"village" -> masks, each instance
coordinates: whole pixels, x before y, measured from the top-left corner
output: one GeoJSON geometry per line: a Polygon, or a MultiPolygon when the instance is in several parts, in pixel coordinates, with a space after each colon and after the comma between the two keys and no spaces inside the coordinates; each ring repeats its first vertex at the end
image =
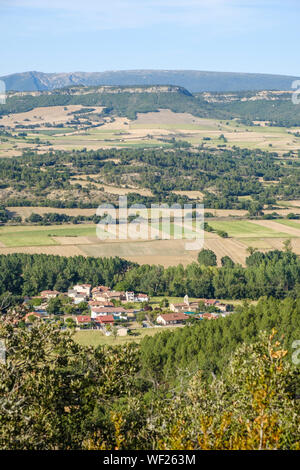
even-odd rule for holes
{"type": "Polygon", "coordinates": [[[125,336],[132,333],[135,328],[157,328],[183,326],[188,322],[203,320],[215,320],[221,317],[226,317],[234,312],[233,305],[224,303],[215,299],[199,299],[190,301],[188,295],[184,297],[182,302],[178,303],[173,302],[166,297],[162,299],[151,299],[147,294],[130,291],[116,291],[107,286],[102,285],[93,288],[91,284],[78,284],[64,293],[53,290],[42,291],[39,296],[24,298],[24,304],[29,310],[22,319],[22,325],[29,328],[38,320],[48,322],[57,322],[61,329],[72,328],[76,330],[100,330],[104,335],[125,336]]]}

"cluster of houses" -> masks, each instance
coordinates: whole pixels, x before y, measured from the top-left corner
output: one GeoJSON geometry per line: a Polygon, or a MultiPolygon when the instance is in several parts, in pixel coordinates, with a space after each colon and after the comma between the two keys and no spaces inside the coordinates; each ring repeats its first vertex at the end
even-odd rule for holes
{"type": "Polygon", "coordinates": [[[211,320],[219,318],[220,316],[225,317],[231,313],[228,309],[228,305],[224,304],[217,300],[211,299],[199,299],[199,300],[190,302],[186,294],[182,303],[170,303],[169,309],[172,313],[163,314],[158,316],[156,322],[164,326],[169,325],[184,323],[191,318],[193,318],[201,320],[206,319],[211,320]],[[204,310],[209,307],[215,307],[216,311],[208,312],[204,310]]]}
{"type": "MultiPolygon", "coordinates": [[[[31,316],[41,318],[46,311],[47,304],[49,300],[57,297],[63,295],[71,299],[74,305],[78,305],[82,302],[86,302],[88,306],[88,313],[74,316],[68,315],[75,321],[78,328],[92,328],[106,330],[108,326],[128,322],[135,320],[137,313],[144,309],[144,303],[150,300],[148,295],[131,291],[117,291],[113,290],[109,287],[101,285],[93,288],[90,284],[76,284],[66,293],[61,293],[57,291],[46,290],[41,292],[40,296],[43,300],[42,306],[36,308],[36,311],[28,313],[25,317],[25,321],[30,321],[31,316]],[[128,308],[128,303],[135,304],[133,308],[128,308]],[[140,307],[135,306],[137,303],[141,303],[140,307]]],[[[170,303],[168,309],[170,313],[166,313],[158,314],[155,323],[159,326],[166,326],[170,325],[183,324],[192,317],[198,320],[206,319],[210,320],[231,314],[227,305],[212,299],[200,299],[196,301],[189,301],[187,294],[181,303],[170,303]]],[[[69,316],[65,315],[65,321],[69,316]]]]}
{"type": "Polygon", "coordinates": [[[65,295],[71,299],[74,305],[78,305],[82,302],[87,302],[89,309],[89,315],[77,315],[75,319],[78,326],[86,326],[92,324],[94,328],[100,328],[109,325],[113,325],[117,320],[129,321],[135,319],[135,315],[140,309],[127,309],[119,304],[136,303],[141,303],[149,301],[149,296],[146,294],[127,291],[126,292],[113,290],[109,287],[102,285],[92,288],[91,284],[77,284],[65,294],[55,291],[46,290],[41,292],[40,296],[47,301],[60,295],[65,295]]]}

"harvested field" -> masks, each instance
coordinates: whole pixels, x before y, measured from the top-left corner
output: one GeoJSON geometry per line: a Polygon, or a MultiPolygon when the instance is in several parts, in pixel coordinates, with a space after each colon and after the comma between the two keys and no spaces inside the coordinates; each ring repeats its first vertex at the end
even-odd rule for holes
{"type": "Polygon", "coordinates": [[[199,126],[204,127],[202,126],[213,127],[216,121],[214,120],[198,118],[188,113],[176,113],[168,109],[160,109],[159,112],[139,113],[137,115],[137,119],[131,123],[131,128],[137,127],[141,127],[162,126],[160,127],[169,126],[173,126],[181,128],[180,126],[185,125],[191,125],[195,127],[199,126]]]}
{"type": "Polygon", "coordinates": [[[56,245],[52,246],[31,246],[23,247],[8,247],[4,248],[0,247],[0,253],[5,255],[13,253],[41,254],[57,255],[62,256],[78,256],[76,255],[86,256],[84,252],[77,246],[71,245],[73,246],[65,246],[56,245]]]}
{"type": "MultiPolygon", "coordinates": [[[[52,237],[52,238],[57,244],[66,246],[67,245],[73,245],[74,247],[74,237],[52,237]]],[[[91,237],[77,236],[75,242],[76,240],[76,245],[82,245],[95,243],[96,239],[97,241],[96,236],[94,239],[91,237]]]]}
{"type": "Polygon", "coordinates": [[[287,235],[290,235],[294,237],[300,237],[300,222],[299,224],[299,228],[296,228],[292,226],[290,226],[286,224],[280,223],[280,221],[268,220],[258,220],[252,222],[256,224],[256,225],[279,232],[283,232],[287,235]]]}
{"type": "Polygon", "coordinates": [[[300,230],[300,219],[298,220],[277,220],[277,222],[281,224],[286,226],[295,228],[296,229],[300,230]]]}
{"type": "Polygon", "coordinates": [[[91,245],[79,246],[88,256],[118,256],[138,263],[155,264],[160,264],[166,266],[171,266],[181,264],[186,265],[197,259],[198,251],[194,252],[185,250],[185,240],[154,240],[150,241],[129,241],[121,242],[117,241],[111,242],[109,241],[100,243],[96,245],[91,245]]]}
{"type": "Polygon", "coordinates": [[[24,219],[29,217],[32,213],[36,213],[40,215],[47,213],[54,213],[65,214],[71,216],[76,216],[80,215],[87,216],[92,216],[96,214],[96,209],[77,209],[79,208],[72,209],[62,208],[40,207],[9,207],[8,210],[12,213],[16,215],[20,216],[24,219]]]}
{"type": "Polygon", "coordinates": [[[280,201],[279,204],[285,205],[289,207],[293,207],[292,208],[296,207],[300,208],[300,200],[292,200],[288,201],[280,201]]]}
{"type": "Polygon", "coordinates": [[[173,191],[173,193],[179,195],[186,196],[191,199],[195,200],[196,199],[202,199],[203,197],[203,193],[199,191],[195,191],[191,190],[192,191],[173,191]]]}
{"type": "MultiPolygon", "coordinates": [[[[72,116],[68,115],[85,107],[81,105],[70,105],[68,106],[59,106],[39,107],[27,112],[15,114],[12,114],[8,116],[2,116],[1,125],[14,127],[15,124],[23,125],[34,124],[38,124],[43,125],[46,123],[66,123],[72,116]]],[[[101,112],[104,107],[92,107],[97,108],[97,112],[101,112]]]]}
{"type": "Polygon", "coordinates": [[[288,235],[282,230],[278,233],[278,227],[274,229],[267,225],[265,225],[265,221],[251,221],[240,220],[236,221],[212,221],[208,223],[216,230],[223,230],[227,232],[230,237],[241,238],[245,237],[250,238],[256,237],[263,238],[284,237],[288,235]],[[262,222],[261,224],[254,222],[262,222]]]}
{"type": "MultiPolygon", "coordinates": [[[[270,239],[268,240],[270,244],[272,249],[276,249],[281,250],[284,248],[283,242],[284,244],[285,239],[270,239]]],[[[291,238],[291,243],[292,249],[295,254],[300,255],[300,238],[291,238]]]]}
{"type": "Polygon", "coordinates": [[[300,214],[300,207],[294,207],[292,208],[282,209],[270,210],[263,210],[264,214],[270,214],[274,212],[278,213],[279,215],[284,217],[291,213],[300,214]]]}
{"type": "Polygon", "coordinates": [[[221,266],[221,261],[220,261],[223,256],[228,256],[236,263],[243,265],[245,265],[245,259],[248,255],[246,248],[241,242],[237,240],[225,239],[217,237],[219,238],[206,238],[205,241],[204,248],[212,250],[216,254],[218,261],[218,265],[221,266]]]}

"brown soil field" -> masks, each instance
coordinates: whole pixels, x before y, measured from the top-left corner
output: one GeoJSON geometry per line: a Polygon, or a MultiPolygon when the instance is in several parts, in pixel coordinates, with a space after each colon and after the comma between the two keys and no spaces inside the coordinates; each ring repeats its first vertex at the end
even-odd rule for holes
{"type": "MultiPolygon", "coordinates": [[[[53,236],[52,239],[59,244],[65,246],[74,246],[74,241],[74,237],[57,237],[53,236]]],[[[75,245],[83,245],[88,244],[95,243],[95,240],[90,239],[93,237],[77,236],[76,237],[76,243],[75,245]]]]}
{"type": "Polygon", "coordinates": [[[251,222],[261,226],[269,228],[278,232],[283,232],[295,237],[300,237],[300,222],[299,225],[299,229],[298,229],[281,224],[272,220],[253,220],[251,222]]]}
{"type": "Polygon", "coordinates": [[[127,118],[119,117],[115,117],[114,121],[112,122],[106,122],[102,127],[101,125],[101,130],[116,130],[120,129],[124,130],[129,131],[129,125],[131,121],[127,118]]]}
{"type": "MultiPolygon", "coordinates": [[[[286,239],[277,239],[273,238],[275,239],[268,239],[269,244],[270,244],[272,249],[275,249],[282,250],[284,246],[283,243],[286,239]]],[[[291,240],[292,249],[295,254],[300,255],[300,238],[294,238],[289,239],[291,240]]]]}
{"type": "Polygon", "coordinates": [[[189,124],[203,126],[211,126],[213,125],[211,120],[207,120],[200,118],[194,116],[188,113],[176,113],[168,109],[160,109],[159,112],[137,113],[137,119],[131,123],[134,125],[145,125],[145,127],[152,124],[171,125],[176,125],[189,124]]]}
{"type": "Polygon", "coordinates": [[[0,247],[0,253],[5,255],[13,253],[41,254],[47,254],[65,256],[78,256],[76,255],[86,256],[86,254],[81,250],[79,246],[74,245],[66,246],[57,246],[45,246],[23,247],[18,247],[4,248],[0,247]]]}
{"type": "Polygon", "coordinates": [[[273,210],[266,210],[262,211],[266,214],[269,214],[275,212],[279,214],[280,215],[285,216],[292,212],[296,214],[300,214],[300,206],[299,208],[295,207],[291,207],[293,208],[285,209],[276,209],[275,211],[273,210]]]}
{"type": "MultiPolygon", "coordinates": [[[[292,208],[296,207],[300,208],[300,200],[292,200],[288,201],[280,201],[284,204],[287,205],[292,208]]],[[[280,202],[279,203],[280,205],[280,202]]]]}
{"type": "MultiPolygon", "coordinates": [[[[229,217],[233,216],[240,217],[244,217],[247,213],[249,211],[244,210],[228,209],[216,209],[204,208],[204,211],[212,213],[215,217],[229,217]]],[[[205,220],[209,223],[209,219],[205,220]]]]}
{"type": "Polygon", "coordinates": [[[214,251],[217,257],[219,267],[221,264],[220,259],[224,256],[228,256],[236,263],[240,264],[245,265],[245,259],[248,255],[246,248],[240,241],[232,239],[225,239],[218,237],[216,238],[209,238],[205,239],[204,249],[206,248],[214,251]]]}
{"type": "Polygon", "coordinates": [[[173,193],[179,195],[186,196],[191,199],[201,199],[203,197],[203,193],[200,191],[196,191],[190,190],[192,191],[187,190],[189,191],[173,191],[173,193]]]}
{"type": "Polygon", "coordinates": [[[24,219],[28,217],[33,213],[36,213],[41,215],[47,213],[53,213],[66,214],[70,216],[75,216],[79,215],[90,216],[96,214],[96,209],[77,209],[79,208],[73,209],[61,208],[41,207],[9,207],[8,210],[16,215],[20,216],[24,219]]]}
{"type": "Polygon", "coordinates": [[[185,240],[155,240],[151,241],[123,242],[116,241],[100,243],[96,245],[91,245],[79,246],[88,256],[119,256],[131,261],[143,264],[160,264],[166,267],[181,264],[186,265],[197,259],[198,251],[189,251],[185,250],[185,240]]]}
{"type": "MultiPolygon", "coordinates": [[[[54,106],[34,108],[33,110],[27,112],[9,115],[2,118],[1,125],[14,127],[15,124],[27,125],[30,124],[60,123],[64,123],[72,118],[69,114],[79,110],[85,106],[79,105],[71,105],[69,106],[54,106]]],[[[92,107],[96,110],[93,112],[101,112],[104,107],[92,107]]]]}
{"type": "MultiPolygon", "coordinates": [[[[276,249],[280,250],[284,250],[284,243],[288,238],[243,238],[242,243],[247,247],[251,247],[256,248],[261,251],[267,251],[276,249]]],[[[295,254],[300,255],[300,238],[290,238],[292,246],[292,250],[293,250],[295,254]]]]}
{"type": "MultiPolygon", "coordinates": [[[[186,250],[186,244],[189,240],[160,240],[131,242],[125,241],[121,242],[117,240],[115,241],[107,241],[93,245],[79,246],[87,255],[94,256],[119,256],[138,263],[155,264],[160,264],[164,266],[173,266],[179,264],[186,265],[197,260],[199,250],[193,251],[186,250]]],[[[223,239],[214,234],[209,234],[209,238],[205,236],[204,248],[212,249],[216,253],[218,260],[218,265],[221,265],[221,257],[228,255],[236,262],[244,265],[245,259],[248,254],[246,250],[247,247],[239,241],[231,239],[223,239]]]]}
{"type": "MultiPolygon", "coordinates": [[[[186,244],[189,240],[155,240],[145,241],[111,240],[101,241],[95,237],[89,236],[80,236],[76,237],[54,237],[55,241],[61,244],[54,246],[17,247],[7,248],[0,245],[0,254],[7,254],[16,252],[27,253],[41,253],[68,256],[80,255],[102,257],[119,256],[128,260],[142,264],[160,264],[166,267],[181,264],[185,266],[190,263],[197,260],[199,249],[192,251],[186,250],[186,244]]],[[[245,265],[245,259],[248,255],[247,249],[249,246],[258,248],[263,251],[274,249],[283,249],[283,243],[287,238],[243,238],[243,240],[239,240],[232,238],[227,239],[221,238],[214,233],[205,233],[204,247],[213,250],[217,256],[219,267],[221,258],[226,255],[231,257],[234,262],[245,265]]],[[[254,221],[261,225],[279,231],[285,231],[291,228],[272,221],[254,221]]],[[[300,254],[300,237],[296,239],[293,233],[291,239],[293,249],[296,254],[300,254]]],[[[291,231],[296,231],[298,236],[297,228],[291,231]]]]}

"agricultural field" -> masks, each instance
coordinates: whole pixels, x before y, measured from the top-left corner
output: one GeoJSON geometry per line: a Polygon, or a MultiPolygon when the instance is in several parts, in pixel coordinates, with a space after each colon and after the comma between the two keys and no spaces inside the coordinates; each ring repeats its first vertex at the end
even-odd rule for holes
{"type": "MultiPolygon", "coordinates": [[[[125,336],[118,336],[115,338],[111,335],[106,337],[101,331],[97,330],[87,330],[77,331],[74,335],[74,340],[80,344],[84,346],[91,346],[96,347],[102,345],[115,346],[124,344],[130,342],[134,342],[138,343],[146,336],[153,336],[162,332],[166,330],[166,328],[155,327],[157,328],[136,328],[132,330],[133,334],[125,336]]],[[[178,327],[167,327],[168,330],[173,330],[178,327]]]]}
{"type": "MultiPolygon", "coordinates": [[[[0,227],[0,255],[14,252],[59,254],[68,256],[77,255],[103,257],[118,256],[142,264],[160,264],[164,266],[171,266],[181,264],[186,265],[197,260],[198,250],[187,250],[188,240],[172,238],[173,228],[171,226],[171,239],[134,240],[130,239],[121,240],[117,239],[97,239],[96,226],[92,224],[84,224],[76,225],[67,224],[63,225],[41,226],[8,226],[0,227]]],[[[300,254],[300,222],[280,219],[274,220],[225,220],[209,220],[209,224],[213,229],[227,232],[229,237],[225,239],[212,232],[204,232],[204,247],[212,250],[216,253],[219,265],[222,256],[229,256],[237,263],[244,265],[248,253],[247,249],[251,247],[263,250],[282,249],[285,240],[290,239],[295,253],[300,254]]]]}
{"type": "MultiPolygon", "coordinates": [[[[237,118],[219,119],[194,115],[188,112],[175,112],[169,109],[159,109],[155,112],[135,112],[136,120],[118,112],[112,114],[106,113],[104,106],[85,107],[81,104],[69,104],[65,106],[37,107],[29,111],[1,116],[0,123],[4,131],[0,138],[0,157],[19,157],[24,150],[31,150],[39,159],[48,158],[46,153],[50,151],[70,151],[78,149],[112,151],[108,156],[101,155],[101,165],[93,165],[93,156],[80,160],[77,167],[71,160],[57,160],[57,172],[50,177],[47,164],[36,163],[48,176],[48,180],[36,182],[35,189],[31,192],[31,178],[27,182],[27,188],[22,189],[22,184],[4,184],[1,194],[2,205],[9,198],[29,199],[34,196],[33,204],[39,205],[39,199],[56,199],[86,203],[97,201],[115,203],[120,195],[153,199],[157,193],[172,191],[173,196],[186,198],[194,202],[202,201],[209,193],[222,199],[222,191],[215,184],[220,178],[220,174],[214,174],[215,168],[210,168],[210,161],[194,170],[189,168],[189,162],[184,162],[184,146],[178,150],[178,158],[182,158],[176,176],[171,152],[177,152],[174,142],[185,141],[192,145],[189,156],[193,159],[193,153],[200,150],[195,148],[200,144],[205,151],[236,147],[278,152],[279,162],[271,162],[273,174],[269,177],[258,176],[257,180],[261,192],[282,181],[276,177],[277,163],[285,178],[289,163],[295,163],[300,141],[298,135],[300,128],[270,127],[263,121],[247,125],[237,118]],[[168,161],[159,161],[159,165],[145,158],[139,160],[139,150],[134,158],[124,164],[125,156],[111,149],[147,149],[152,147],[158,149],[169,149],[168,161]],[[211,181],[204,186],[198,183],[200,170],[207,173],[211,181]],[[56,182],[62,172],[71,171],[66,181],[56,182]],[[173,171],[175,181],[170,181],[170,190],[162,182],[171,180],[173,171]],[[155,181],[155,175],[160,175],[161,183],[155,181]],[[148,177],[153,180],[148,185],[148,177]],[[47,186],[50,178],[52,186],[47,186]]],[[[93,256],[119,256],[138,263],[160,264],[164,266],[185,265],[197,260],[198,250],[186,250],[187,241],[173,238],[178,229],[172,224],[171,239],[131,240],[98,240],[94,224],[38,226],[27,225],[25,221],[32,213],[40,214],[53,213],[75,216],[93,216],[96,209],[68,209],[44,207],[14,207],[7,208],[12,215],[21,217],[23,226],[0,226],[0,253],[17,252],[93,256]]],[[[223,256],[229,256],[237,263],[244,265],[250,247],[263,250],[282,249],[285,240],[290,239],[294,251],[300,255],[300,222],[288,219],[264,220],[247,220],[248,209],[240,209],[245,201],[252,202],[256,189],[253,184],[248,197],[247,192],[235,188],[240,205],[232,205],[232,209],[206,209],[213,215],[206,220],[213,229],[226,232],[229,238],[221,238],[217,233],[205,232],[204,247],[216,252],[219,266],[223,256]]],[[[281,192],[275,210],[264,207],[264,213],[269,214],[275,211],[281,217],[285,217],[291,212],[300,215],[300,200],[281,200],[288,192],[281,192]]],[[[227,162],[226,175],[230,179],[230,165],[235,165],[236,155],[233,149],[234,158],[227,162]]],[[[216,162],[222,167],[224,154],[216,150],[216,162]]],[[[243,167],[245,160],[240,159],[236,171],[243,167]]],[[[30,172],[35,176],[34,162],[30,172]]],[[[265,155],[257,157],[263,162],[265,155]]],[[[247,179],[241,169],[241,177],[247,179]]],[[[295,190],[292,197],[298,197],[295,190]]]]}
{"type": "Polygon", "coordinates": [[[188,113],[176,113],[167,109],[162,109],[157,112],[137,113],[137,119],[133,120],[123,117],[100,117],[103,107],[93,107],[94,111],[87,114],[89,121],[80,121],[77,126],[71,128],[68,124],[84,106],[78,105],[70,106],[52,106],[34,109],[25,113],[13,114],[2,117],[1,122],[11,133],[10,137],[0,138],[0,157],[21,155],[22,151],[31,148],[41,153],[51,150],[70,150],[79,149],[96,150],[102,148],[121,147],[168,147],[170,139],[174,138],[188,142],[193,145],[216,146],[220,145],[230,148],[235,145],[244,148],[270,150],[282,153],[290,151],[297,151],[299,147],[299,138],[294,135],[300,128],[287,129],[282,127],[268,127],[263,125],[249,126],[239,123],[235,120],[220,120],[195,117],[188,113]],[[27,129],[27,125],[41,126],[37,129],[27,129]]]}
{"type": "Polygon", "coordinates": [[[217,230],[222,230],[228,233],[229,237],[237,238],[238,239],[246,237],[249,238],[283,238],[287,236],[287,234],[283,232],[279,232],[269,227],[269,221],[251,221],[240,220],[236,221],[213,221],[208,224],[217,230]]]}

